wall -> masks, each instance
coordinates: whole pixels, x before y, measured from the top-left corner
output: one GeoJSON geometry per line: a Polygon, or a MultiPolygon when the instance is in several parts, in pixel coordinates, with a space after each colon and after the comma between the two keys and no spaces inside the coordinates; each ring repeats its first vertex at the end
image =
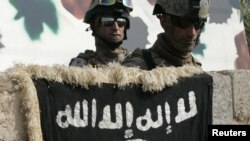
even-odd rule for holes
{"type": "Polygon", "coordinates": [[[210,72],[210,73],[213,77],[214,82],[213,103],[213,123],[216,124],[250,124],[250,86],[250,81],[249,83],[250,75],[250,71],[248,70],[240,70],[236,71],[230,71],[210,72]]]}

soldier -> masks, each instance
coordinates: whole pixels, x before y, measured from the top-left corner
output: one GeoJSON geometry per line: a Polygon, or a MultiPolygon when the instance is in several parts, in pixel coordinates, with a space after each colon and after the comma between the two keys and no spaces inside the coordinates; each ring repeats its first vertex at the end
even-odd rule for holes
{"type": "Polygon", "coordinates": [[[161,25],[165,32],[159,34],[156,41],[152,47],[148,49],[137,49],[128,57],[125,60],[122,64],[126,66],[133,67],[139,66],[141,69],[150,70],[158,66],[173,66],[177,67],[182,66],[186,64],[190,64],[198,66],[201,66],[201,63],[194,58],[191,53],[198,43],[199,38],[202,30],[204,26],[209,13],[209,0],[157,0],[153,11],[153,15],[156,15],[159,20],[161,25]]]}
{"type": "Polygon", "coordinates": [[[127,50],[121,46],[122,42],[127,38],[126,30],[129,29],[130,23],[129,18],[129,14],[132,10],[132,5],[131,0],[93,0],[88,10],[85,15],[84,22],[90,24],[90,27],[93,32],[92,34],[95,38],[96,51],[88,50],[87,49],[84,53],[80,53],[76,58],[71,59],[70,66],[76,66],[83,67],[90,64],[95,67],[99,67],[105,65],[110,62],[119,62],[123,61],[127,54],[127,50]]]}

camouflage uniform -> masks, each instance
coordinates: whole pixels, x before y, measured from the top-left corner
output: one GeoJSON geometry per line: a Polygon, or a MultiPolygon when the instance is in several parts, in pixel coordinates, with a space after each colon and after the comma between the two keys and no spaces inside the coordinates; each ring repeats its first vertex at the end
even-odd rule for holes
{"type": "Polygon", "coordinates": [[[114,50],[115,51],[107,50],[99,50],[95,52],[92,50],[87,50],[83,53],[81,53],[76,57],[71,60],[70,65],[70,66],[74,66],[83,67],[87,65],[91,65],[95,67],[103,67],[101,66],[106,65],[110,62],[117,62],[121,63],[127,55],[127,50],[122,47],[119,47],[114,50]]]}
{"type": "Polygon", "coordinates": [[[240,0],[242,15],[243,15],[243,19],[245,28],[245,32],[246,32],[247,39],[249,50],[250,53],[250,0],[240,0]]]}
{"type": "MultiPolygon", "coordinates": [[[[163,38],[164,34],[162,33],[158,35],[158,39],[157,40],[154,44],[152,48],[149,49],[150,52],[153,60],[154,66],[161,66],[159,67],[167,66],[176,66],[176,67],[185,65],[186,64],[194,65],[197,66],[201,66],[201,63],[192,56],[191,53],[187,54],[184,57],[183,55],[179,56],[176,54],[174,52],[168,44],[164,37],[163,38]]],[[[150,66],[146,60],[146,57],[144,51],[146,51],[147,50],[137,48],[133,53],[128,56],[122,64],[122,65],[131,67],[135,67],[139,66],[141,69],[145,70],[149,70],[155,67],[150,67],[150,66]]]]}

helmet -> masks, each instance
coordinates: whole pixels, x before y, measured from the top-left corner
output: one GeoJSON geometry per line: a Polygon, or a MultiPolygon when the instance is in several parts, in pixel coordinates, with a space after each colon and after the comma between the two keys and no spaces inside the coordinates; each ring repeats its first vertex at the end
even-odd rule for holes
{"type": "Polygon", "coordinates": [[[128,23],[126,28],[128,29],[130,25],[129,20],[129,13],[133,10],[132,5],[132,4],[131,0],[92,0],[91,4],[90,4],[89,8],[86,13],[84,20],[85,23],[91,24],[92,19],[98,14],[104,15],[105,14],[113,15],[122,17],[126,19],[128,23]]]}
{"type": "Polygon", "coordinates": [[[204,19],[208,17],[209,13],[209,0],[157,0],[156,4],[154,8],[153,15],[164,14],[168,14],[181,17],[196,18],[200,18],[204,19]]]}

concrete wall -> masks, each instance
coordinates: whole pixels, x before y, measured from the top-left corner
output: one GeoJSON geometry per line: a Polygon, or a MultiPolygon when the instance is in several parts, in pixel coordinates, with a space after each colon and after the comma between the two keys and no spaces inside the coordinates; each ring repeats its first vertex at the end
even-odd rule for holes
{"type": "Polygon", "coordinates": [[[250,124],[250,80],[250,70],[239,70],[235,71],[229,71],[213,72],[209,72],[213,77],[214,82],[213,103],[213,123],[216,124],[250,124]]]}
{"type": "Polygon", "coordinates": [[[21,104],[16,94],[12,93],[4,92],[5,93],[0,93],[0,141],[26,141],[27,139],[27,135],[25,131],[26,131],[24,124],[24,113],[22,113],[21,108],[21,104]]]}
{"type": "Polygon", "coordinates": [[[0,141],[23,141],[27,140],[27,133],[25,127],[26,127],[24,121],[24,113],[22,112],[21,101],[19,95],[17,94],[19,93],[14,91],[12,83],[9,80],[4,73],[0,73],[0,141]]]}
{"type": "MultiPolygon", "coordinates": [[[[211,72],[207,72],[213,76],[214,84],[213,83],[214,88],[213,97],[213,124],[250,124],[250,70],[240,70],[236,71],[229,71],[211,72]]],[[[24,131],[26,132],[23,120],[23,114],[20,105],[20,101],[17,94],[16,94],[11,91],[5,91],[1,92],[1,84],[0,87],[0,141],[4,140],[5,141],[23,140],[27,140],[27,136],[24,131]]],[[[3,81],[4,78],[0,77],[3,81]]]]}

